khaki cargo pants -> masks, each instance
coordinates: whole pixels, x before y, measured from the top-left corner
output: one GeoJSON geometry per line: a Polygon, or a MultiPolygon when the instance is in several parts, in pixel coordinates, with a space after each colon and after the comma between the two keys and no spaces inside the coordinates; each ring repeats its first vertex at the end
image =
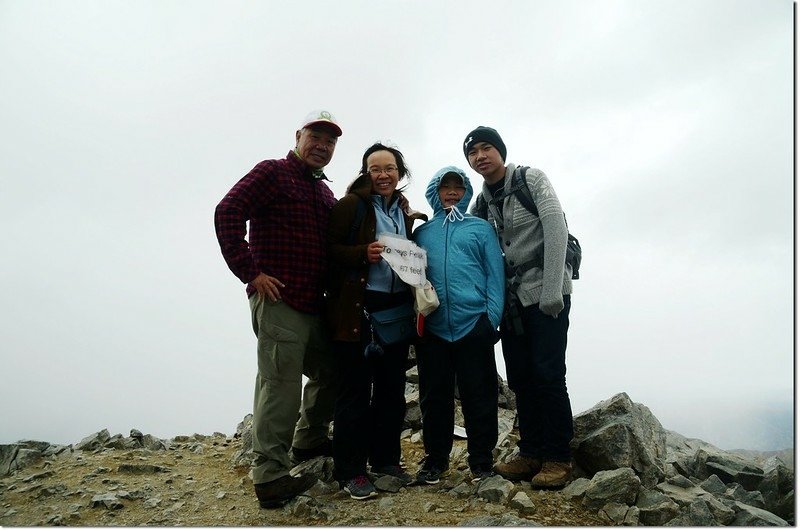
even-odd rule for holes
{"type": "Polygon", "coordinates": [[[327,334],[321,316],[302,313],[279,301],[274,303],[266,297],[255,294],[249,298],[253,328],[258,339],[258,371],[255,384],[252,437],[254,455],[253,482],[257,484],[274,480],[288,474],[291,465],[288,454],[291,446],[308,449],[325,442],[332,417],[337,389],[335,368],[327,334]],[[302,380],[304,374],[309,379],[303,389],[302,380]]]}

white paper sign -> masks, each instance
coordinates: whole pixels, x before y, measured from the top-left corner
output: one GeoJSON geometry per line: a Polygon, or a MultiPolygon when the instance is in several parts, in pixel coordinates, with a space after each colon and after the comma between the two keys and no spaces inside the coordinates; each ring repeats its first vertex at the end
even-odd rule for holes
{"type": "Polygon", "coordinates": [[[402,280],[410,286],[422,287],[427,283],[425,272],[427,262],[427,252],[410,240],[390,234],[379,234],[378,241],[384,245],[382,257],[402,280]]]}

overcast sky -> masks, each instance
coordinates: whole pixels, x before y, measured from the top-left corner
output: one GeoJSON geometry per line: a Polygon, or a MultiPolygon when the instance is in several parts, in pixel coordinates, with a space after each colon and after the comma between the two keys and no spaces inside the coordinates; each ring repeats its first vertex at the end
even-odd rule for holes
{"type": "Polygon", "coordinates": [[[213,209],[232,185],[262,159],[283,157],[294,146],[294,134],[306,112],[324,106],[336,115],[344,131],[327,172],[337,198],[355,176],[364,150],[376,140],[390,141],[403,151],[414,176],[407,191],[412,207],[430,213],[423,191],[436,170],[451,163],[466,169],[476,188],[483,180],[469,168],[460,147],[465,134],[479,124],[497,128],[508,147],[508,161],[540,168],[551,180],[584,251],[581,279],[575,282],[568,351],[568,384],[575,414],[623,391],[652,410],[666,428],[728,448],[778,449],[793,445],[793,3],[787,0],[407,1],[268,2],[0,0],[0,206],[1,210],[0,311],[0,444],[28,438],[69,444],[103,428],[126,435],[132,427],[165,438],[181,434],[231,432],[251,408],[256,365],[255,345],[244,288],[223,263],[213,229],[213,209]]]}

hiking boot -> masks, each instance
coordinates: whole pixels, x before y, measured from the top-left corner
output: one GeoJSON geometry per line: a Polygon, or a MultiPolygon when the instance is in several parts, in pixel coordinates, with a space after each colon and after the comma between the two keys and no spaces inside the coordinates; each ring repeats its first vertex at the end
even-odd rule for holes
{"type": "Polygon", "coordinates": [[[388,475],[399,479],[405,486],[410,484],[415,481],[412,476],[404,471],[399,465],[389,465],[391,466],[372,467],[371,472],[376,475],[388,475]]]}
{"type": "Polygon", "coordinates": [[[294,497],[304,492],[313,486],[317,481],[316,477],[309,475],[304,475],[296,477],[286,475],[275,480],[263,483],[254,484],[255,492],[261,508],[276,508],[281,506],[294,497]]]}
{"type": "Polygon", "coordinates": [[[349,493],[351,498],[357,500],[364,500],[378,495],[376,489],[366,476],[362,475],[359,475],[347,481],[343,489],[348,493],[349,493]]]}
{"type": "Polygon", "coordinates": [[[418,484],[435,484],[439,483],[443,471],[435,467],[421,469],[417,474],[415,482],[418,484]]]}
{"type": "Polygon", "coordinates": [[[332,456],[332,442],[330,439],[326,439],[323,443],[313,448],[308,449],[304,449],[292,446],[290,457],[291,461],[295,466],[301,463],[320,456],[328,457],[332,456]]]}
{"type": "Polygon", "coordinates": [[[494,467],[494,471],[498,474],[509,480],[515,481],[524,480],[531,480],[535,475],[541,471],[542,465],[540,459],[517,454],[508,463],[498,462],[494,467]]]}
{"type": "Polygon", "coordinates": [[[531,487],[535,489],[561,489],[571,480],[572,474],[572,467],[570,462],[560,462],[548,461],[543,463],[541,471],[532,478],[531,487]]]}

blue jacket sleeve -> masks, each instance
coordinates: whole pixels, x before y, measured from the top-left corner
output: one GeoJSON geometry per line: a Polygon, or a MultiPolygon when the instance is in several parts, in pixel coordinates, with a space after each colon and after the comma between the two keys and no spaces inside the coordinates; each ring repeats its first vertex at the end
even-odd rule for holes
{"type": "Polygon", "coordinates": [[[498,327],[502,317],[504,306],[505,284],[505,272],[504,261],[496,234],[488,222],[485,222],[486,243],[483,247],[485,254],[485,258],[484,262],[486,271],[487,281],[487,293],[488,297],[487,304],[489,318],[493,326],[498,327]]]}

